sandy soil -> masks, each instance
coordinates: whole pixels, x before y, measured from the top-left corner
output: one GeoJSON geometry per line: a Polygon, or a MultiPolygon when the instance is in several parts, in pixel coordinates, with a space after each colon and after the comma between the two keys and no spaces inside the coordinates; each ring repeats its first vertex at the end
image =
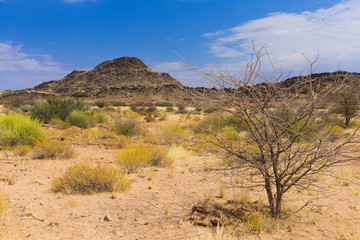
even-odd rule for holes
{"type": "MultiPolygon", "coordinates": [[[[51,182],[63,174],[67,168],[75,163],[106,164],[114,164],[114,149],[103,145],[78,145],[77,150],[77,158],[70,160],[34,160],[29,157],[19,157],[7,156],[4,152],[0,152],[0,181],[1,191],[6,199],[7,207],[2,217],[0,229],[2,239],[60,239],[64,240],[73,239],[190,239],[199,232],[199,228],[188,222],[191,209],[196,203],[210,197],[217,201],[225,201],[219,198],[219,182],[230,182],[234,180],[217,173],[205,169],[211,166],[218,160],[210,155],[189,155],[185,160],[177,160],[173,168],[146,168],[135,174],[129,176],[132,181],[130,190],[123,193],[109,193],[90,195],[68,195],[51,192],[51,182]],[[105,215],[109,215],[113,221],[104,221],[105,215]]],[[[317,198],[311,208],[307,208],[282,223],[280,229],[275,229],[270,233],[264,232],[258,235],[245,234],[238,239],[360,239],[360,165],[337,167],[334,173],[342,178],[320,177],[322,189],[326,190],[326,198],[317,191],[301,192],[294,191],[288,195],[285,206],[292,210],[303,203],[299,199],[317,198]]],[[[249,192],[252,200],[264,200],[264,193],[253,190],[249,192]]],[[[225,199],[230,199],[242,190],[227,187],[225,199]]]]}

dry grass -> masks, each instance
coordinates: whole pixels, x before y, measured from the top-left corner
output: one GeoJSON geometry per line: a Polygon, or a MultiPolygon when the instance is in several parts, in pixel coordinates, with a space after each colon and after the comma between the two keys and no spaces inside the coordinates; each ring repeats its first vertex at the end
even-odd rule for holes
{"type": "Polygon", "coordinates": [[[119,149],[116,154],[116,159],[117,157],[116,163],[124,169],[128,173],[132,173],[137,172],[140,168],[145,167],[150,165],[155,166],[167,167],[172,165],[174,161],[172,157],[168,155],[168,149],[165,147],[153,145],[143,144],[138,144],[136,145],[129,145],[123,149],[119,149]]]}
{"type": "Polygon", "coordinates": [[[8,146],[4,149],[7,151],[13,152],[14,156],[22,157],[27,155],[32,149],[32,147],[28,145],[16,145],[14,146],[8,146]]]}
{"type": "Polygon", "coordinates": [[[56,192],[62,192],[68,194],[90,194],[104,192],[119,192],[127,190],[129,187],[130,183],[123,171],[113,167],[107,166],[99,166],[92,168],[86,165],[76,165],[67,169],[63,177],[61,177],[53,181],[53,190],[56,192]]]}
{"type": "Polygon", "coordinates": [[[45,141],[38,142],[35,146],[33,150],[33,158],[38,159],[68,159],[73,158],[76,154],[76,153],[73,147],[67,144],[56,142],[58,141],[52,140],[43,140],[45,141]]]}
{"type": "Polygon", "coordinates": [[[227,233],[224,227],[217,226],[215,232],[210,228],[200,229],[199,232],[198,236],[192,238],[192,240],[234,240],[239,239],[234,237],[231,234],[227,233]]]}
{"type": "Polygon", "coordinates": [[[172,158],[176,160],[184,160],[192,154],[182,146],[180,145],[173,145],[169,148],[168,153],[168,155],[172,158]]]}

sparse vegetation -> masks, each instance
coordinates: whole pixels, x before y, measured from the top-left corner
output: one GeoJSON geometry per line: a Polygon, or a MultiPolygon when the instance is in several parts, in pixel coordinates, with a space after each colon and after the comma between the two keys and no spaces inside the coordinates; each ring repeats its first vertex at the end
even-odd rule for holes
{"type": "Polygon", "coordinates": [[[62,192],[68,194],[89,194],[105,192],[117,192],[126,191],[129,187],[130,183],[123,171],[109,166],[99,166],[91,168],[90,166],[84,165],[76,165],[67,169],[63,177],[61,177],[53,181],[53,190],[56,192],[62,192]]]}

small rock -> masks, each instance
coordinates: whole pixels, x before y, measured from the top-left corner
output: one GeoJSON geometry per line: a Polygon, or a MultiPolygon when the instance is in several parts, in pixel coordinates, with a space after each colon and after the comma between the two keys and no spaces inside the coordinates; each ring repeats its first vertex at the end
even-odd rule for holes
{"type": "Polygon", "coordinates": [[[14,167],[17,167],[19,165],[15,164],[14,163],[14,167]]]}
{"type": "Polygon", "coordinates": [[[104,220],[107,221],[113,221],[113,220],[109,215],[105,215],[104,220]]]}
{"type": "Polygon", "coordinates": [[[42,202],[44,201],[40,202],[40,205],[46,205],[46,202],[42,202]]]}
{"type": "Polygon", "coordinates": [[[26,216],[22,216],[21,219],[22,220],[26,220],[28,218],[26,216]]]}
{"type": "Polygon", "coordinates": [[[180,220],[176,223],[179,225],[183,225],[183,219],[181,217],[180,220]]]}
{"type": "Polygon", "coordinates": [[[10,200],[8,201],[12,204],[15,204],[16,201],[14,200],[10,200]]]}

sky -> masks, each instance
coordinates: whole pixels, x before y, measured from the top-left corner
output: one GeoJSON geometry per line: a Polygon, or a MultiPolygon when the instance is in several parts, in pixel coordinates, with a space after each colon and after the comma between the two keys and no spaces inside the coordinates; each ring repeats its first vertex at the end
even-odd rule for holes
{"type": "Polygon", "coordinates": [[[30,0],[0,0],[0,90],[11,90],[29,88],[46,81],[61,79],[73,70],[90,70],[104,61],[126,56],[137,57],[154,70],[169,73],[186,86],[207,86],[204,80],[193,72],[186,69],[182,57],[191,65],[206,72],[210,63],[236,75],[240,74],[251,54],[250,46],[253,41],[256,46],[265,45],[274,64],[294,76],[306,73],[307,66],[304,55],[314,60],[319,54],[315,72],[330,72],[338,70],[360,72],[360,0],[239,0],[30,0]]]}

